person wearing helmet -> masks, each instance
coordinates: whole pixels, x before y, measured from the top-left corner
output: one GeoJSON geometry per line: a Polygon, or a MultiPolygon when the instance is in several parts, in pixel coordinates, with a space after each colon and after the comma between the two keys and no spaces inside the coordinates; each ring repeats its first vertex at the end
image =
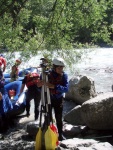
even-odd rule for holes
{"type": "Polygon", "coordinates": [[[35,104],[34,110],[34,114],[35,120],[37,120],[39,115],[39,107],[41,96],[40,89],[38,87],[40,86],[38,86],[40,79],[38,78],[40,78],[38,73],[27,73],[22,82],[22,84],[20,92],[20,94],[19,94],[20,96],[23,91],[26,85],[27,88],[26,93],[26,114],[28,118],[30,115],[30,102],[33,98],[34,100],[34,106],[35,104]]]}
{"type": "Polygon", "coordinates": [[[11,83],[12,81],[16,81],[18,79],[18,75],[19,71],[18,67],[21,63],[21,60],[18,60],[18,59],[14,62],[16,63],[12,66],[10,75],[11,79],[11,83]]]}
{"type": "Polygon", "coordinates": [[[52,62],[53,68],[49,71],[48,76],[48,81],[50,81],[44,84],[50,89],[51,105],[55,112],[56,123],[57,125],[59,135],[59,139],[60,141],[64,139],[65,139],[63,135],[63,125],[62,118],[63,106],[63,102],[64,92],[65,94],[68,90],[68,76],[63,70],[65,66],[64,61],[62,58],[54,58],[52,62]]]}

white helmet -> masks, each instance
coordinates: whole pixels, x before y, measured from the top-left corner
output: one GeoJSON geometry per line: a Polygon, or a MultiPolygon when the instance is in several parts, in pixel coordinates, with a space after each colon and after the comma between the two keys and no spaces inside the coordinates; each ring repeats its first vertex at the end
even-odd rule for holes
{"type": "Polygon", "coordinates": [[[63,66],[64,67],[65,66],[64,61],[62,58],[55,58],[54,60],[53,58],[52,64],[54,65],[63,66]]]}

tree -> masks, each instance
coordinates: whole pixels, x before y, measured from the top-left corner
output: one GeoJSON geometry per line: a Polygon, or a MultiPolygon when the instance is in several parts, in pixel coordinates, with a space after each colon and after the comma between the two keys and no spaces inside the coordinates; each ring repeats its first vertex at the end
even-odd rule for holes
{"type": "Polygon", "coordinates": [[[1,0],[0,2],[1,8],[0,13],[1,17],[0,20],[0,45],[2,52],[6,51],[10,52],[19,51],[27,57],[35,54],[39,51],[42,50],[41,52],[50,56],[55,52],[56,53],[65,57],[65,53],[70,58],[70,64],[73,59],[73,61],[77,60],[76,58],[80,58],[83,52],[81,49],[80,53],[73,49],[81,45],[88,43],[88,44],[92,43],[97,44],[104,43],[109,44],[112,40],[111,35],[113,34],[112,25],[112,20],[109,19],[109,16],[112,16],[112,11],[113,5],[111,5],[111,0],[106,1],[106,0],[74,0],[18,0],[20,1],[12,0],[1,0]]]}

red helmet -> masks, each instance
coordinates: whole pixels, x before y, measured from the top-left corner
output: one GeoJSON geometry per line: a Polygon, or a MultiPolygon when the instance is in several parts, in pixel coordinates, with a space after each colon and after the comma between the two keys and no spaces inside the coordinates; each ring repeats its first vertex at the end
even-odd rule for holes
{"type": "Polygon", "coordinates": [[[17,59],[16,62],[16,64],[21,64],[21,60],[17,59]]]}

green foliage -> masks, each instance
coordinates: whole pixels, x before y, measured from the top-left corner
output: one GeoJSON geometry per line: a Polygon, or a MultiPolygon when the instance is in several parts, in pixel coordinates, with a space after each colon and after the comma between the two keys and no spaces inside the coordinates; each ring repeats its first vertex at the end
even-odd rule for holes
{"type": "Polygon", "coordinates": [[[0,14],[1,15],[0,22],[0,45],[1,51],[9,51],[13,54],[16,51],[20,51],[22,55],[28,58],[32,55],[36,55],[38,51],[42,50],[41,51],[43,55],[47,55],[51,56],[55,53],[56,55],[60,55],[67,60],[68,58],[69,65],[72,61],[76,61],[76,57],[80,58],[83,53],[82,49],[79,55],[74,48],[88,47],[88,45],[100,44],[103,43],[111,45],[113,38],[113,5],[112,0],[53,0],[21,0],[17,1],[13,0],[6,0],[8,1],[1,0],[0,3],[1,7],[0,14]]]}

